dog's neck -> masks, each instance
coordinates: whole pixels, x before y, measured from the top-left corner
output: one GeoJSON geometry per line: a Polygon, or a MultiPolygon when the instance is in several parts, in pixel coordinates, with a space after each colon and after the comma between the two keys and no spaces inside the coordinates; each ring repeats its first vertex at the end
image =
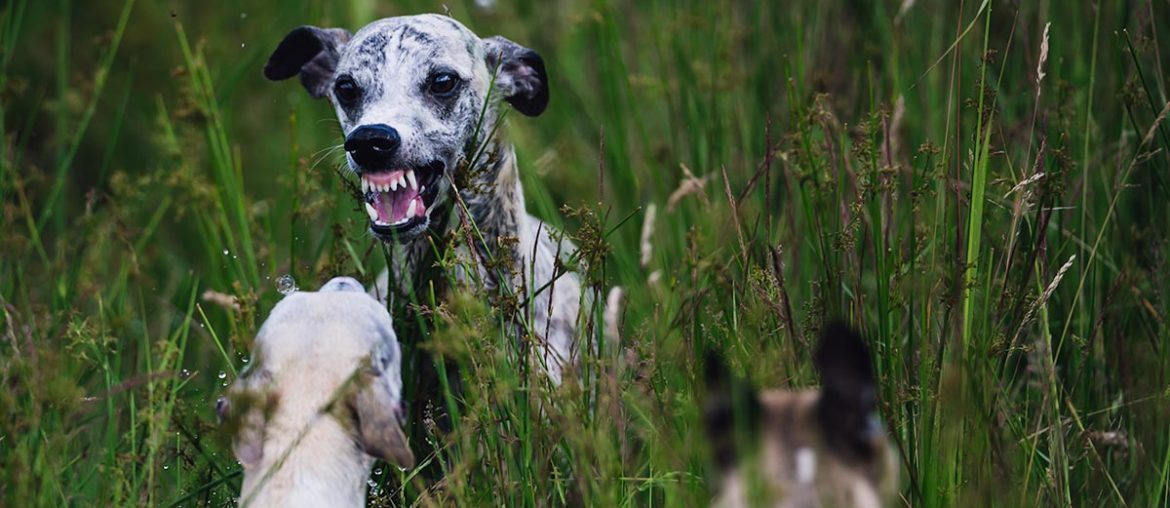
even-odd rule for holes
{"type": "Polygon", "coordinates": [[[496,268],[487,270],[491,280],[485,281],[489,286],[495,286],[498,276],[508,277],[512,274],[494,273],[518,265],[514,259],[501,259],[502,256],[517,256],[514,246],[520,216],[523,212],[523,192],[516,165],[514,149],[510,144],[492,138],[477,156],[469,155],[473,160],[462,165],[455,174],[446,175],[452,182],[441,210],[434,211],[432,228],[428,235],[420,237],[405,245],[396,245],[391,251],[391,280],[379,287],[391,287],[390,299],[395,300],[395,287],[403,298],[413,289],[418,299],[427,293],[431,284],[445,284],[434,279],[441,276],[441,272],[434,269],[436,246],[441,253],[451,241],[458,245],[467,246],[472,259],[465,260],[480,266],[491,265],[496,268]]]}
{"type": "Polygon", "coordinates": [[[264,458],[253,470],[246,469],[240,501],[243,507],[311,507],[315,506],[350,507],[363,507],[366,503],[367,480],[373,459],[355,447],[352,438],[331,418],[317,422],[298,442],[274,439],[265,443],[264,458]],[[291,450],[283,457],[284,450],[291,450]]]}
{"type": "Polygon", "coordinates": [[[457,227],[468,218],[474,226],[473,231],[476,248],[483,249],[493,258],[499,253],[500,239],[506,237],[515,237],[523,200],[523,193],[517,169],[514,149],[512,145],[493,139],[487,145],[471,170],[466,184],[458,190],[460,204],[456,204],[456,216],[464,220],[449,222],[457,227]]]}

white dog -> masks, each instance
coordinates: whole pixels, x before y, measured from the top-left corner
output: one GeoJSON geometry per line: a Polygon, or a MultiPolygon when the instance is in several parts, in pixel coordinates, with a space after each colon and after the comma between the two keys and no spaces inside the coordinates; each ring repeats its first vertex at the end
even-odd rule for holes
{"type": "Polygon", "coordinates": [[[403,467],[412,467],[415,460],[400,426],[402,415],[399,347],[388,312],[353,279],[341,276],[328,282],[317,292],[298,292],[289,295],[277,304],[255,338],[251,364],[216,407],[233,435],[233,450],[244,468],[241,506],[365,507],[367,476],[376,457],[403,467]]]}

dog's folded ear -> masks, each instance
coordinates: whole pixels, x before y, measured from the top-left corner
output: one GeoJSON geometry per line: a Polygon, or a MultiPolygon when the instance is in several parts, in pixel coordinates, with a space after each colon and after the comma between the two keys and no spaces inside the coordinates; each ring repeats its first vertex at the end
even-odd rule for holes
{"type": "Polygon", "coordinates": [[[881,434],[881,426],[877,417],[877,400],[876,385],[869,349],[858,332],[843,323],[831,323],[823,329],[814,357],[814,361],[820,373],[822,385],[821,394],[817,403],[817,416],[824,433],[827,444],[842,452],[858,458],[867,458],[873,454],[874,437],[881,434]]]}
{"type": "Polygon", "coordinates": [[[366,385],[359,388],[349,401],[350,410],[356,419],[357,440],[362,449],[370,455],[403,468],[410,468],[414,466],[414,457],[405,435],[402,430],[397,401],[392,399],[380,378],[365,379],[366,385]]]}
{"type": "Polygon", "coordinates": [[[396,343],[388,343],[389,347],[377,351],[359,371],[354,385],[346,398],[346,405],[354,421],[356,433],[356,440],[363,450],[370,455],[403,468],[414,467],[415,460],[407,439],[402,429],[402,410],[399,392],[400,388],[394,383],[399,373],[386,370],[393,364],[391,360],[399,355],[396,343]]]}
{"type": "Polygon", "coordinates": [[[705,386],[703,408],[703,423],[716,465],[723,471],[732,468],[739,458],[739,445],[749,443],[758,434],[760,421],[763,413],[756,390],[748,382],[733,375],[729,370],[722,357],[713,350],[706,350],[704,356],[703,367],[705,386]]]}
{"type": "Polygon", "coordinates": [[[241,464],[247,467],[253,467],[259,464],[263,456],[264,439],[267,416],[274,410],[279,401],[267,388],[272,376],[263,369],[245,371],[229,390],[227,396],[217,400],[216,411],[219,424],[231,438],[233,451],[241,464]]]}
{"type": "Polygon", "coordinates": [[[503,37],[493,36],[483,40],[489,72],[495,73],[495,88],[504,94],[504,99],[523,114],[529,116],[539,116],[546,108],[549,101],[549,91],[547,75],[542,58],[536,52],[503,37]]]}
{"type": "Polygon", "coordinates": [[[326,95],[343,46],[353,35],[347,30],[335,28],[325,29],[313,26],[301,26],[288,33],[269,58],[264,68],[264,76],[271,81],[284,80],[299,74],[301,83],[312,97],[320,98],[326,95]]]}

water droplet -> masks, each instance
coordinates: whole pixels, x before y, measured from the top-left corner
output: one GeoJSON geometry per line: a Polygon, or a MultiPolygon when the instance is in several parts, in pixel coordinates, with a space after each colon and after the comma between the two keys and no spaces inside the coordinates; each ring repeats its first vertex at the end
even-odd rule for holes
{"type": "Polygon", "coordinates": [[[220,380],[226,379],[227,375],[226,372],[222,371],[220,371],[217,376],[220,380]]]}
{"type": "Polygon", "coordinates": [[[250,358],[246,357],[244,357],[243,359],[242,357],[242,362],[246,364],[250,361],[250,358]]]}
{"type": "Polygon", "coordinates": [[[284,295],[288,295],[299,290],[298,289],[295,279],[289,274],[284,274],[277,278],[277,291],[284,295]]]}
{"type": "Polygon", "coordinates": [[[164,470],[169,470],[169,464],[164,464],[163,467],[164,470]]]}
{"type": "Polygon", "coordinates": [[[228,249],[224,249],[222,254],[226,256],[230,254],[230,251],[228,249]]]}
{"type": "Polygon", "coordinates": [[[367,484],[370,488],[374,488],[378,485],[371,479],[369,480],[367,480],[367,484]]]}
{"type": "Polygon", "coordinates": [[[382,474],[382,470],[380,468],[376,468],[373,472],[375,475],[379,475],[382,474]]]}
{"type": "Polygon", "coordinates": [[[180,373],[181,378],[187,378],[191,376],[191,372],[187,369],[182,369],[180,373]]]}

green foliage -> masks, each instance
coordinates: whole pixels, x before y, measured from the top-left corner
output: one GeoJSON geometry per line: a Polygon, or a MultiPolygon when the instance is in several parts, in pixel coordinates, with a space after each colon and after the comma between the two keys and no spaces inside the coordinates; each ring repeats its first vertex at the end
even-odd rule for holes
{"type": "MultiPolygon", "coordinates": [[[[380,16],[446,11],[482,35],[501,34],[539,50],[550,69],[553,103],[539,119],[510,115],[502,134],[516,144],[529,210],[562,228],[581,250],[566,263],[584,273],[594,297],[582,319],[582,335],[601,342],[559,388],[537,375],[531,345],[514,341],[505,309],[521,308],[524,295],[425,288],[395,314],[409,362],[406,396],[421,416],[409,428],[419,469],[375,467],[374,505],[687,506],[708,504],[713,477],[699,422],[702,381],[696,354],[709,346],[725,352],[734,371],[758,385],[804,387],[816,383],[809,356],[817,329],[827,317],[844,317],[863,327],[872,344],[885,423],[903,458],[902,499],[913,506],[1163,505],[1170,502],[1170,265],[1170,141],[1166,86],[1170,8],[1159,2],[854,1],[714,2],[613,0],[548,2],[395,2],[302,0],[206,5],[194,2],[11,0],[0,6],[0,410],[0,505],[227,505],[238,495],[240,473],[212,407],[243,365],[255,330],[278,299],[277,279],[290,274],[304,290],[342,274],[370,283],[385,264],[382,248],[363,232],[365,219],[341,165],[340,137],[330,108],[291,83],[264,82],[259,68],[285,32],[300,24],[356,28],[380,16]],[[613,285],[624,289],[619,338],[604,335],[605,295],[613,285]],[[426,398],[411,371],[431,371],[440,382],[426,398]]],[[[435,266],[453,267],[451,252],[437,247],[435,266]]]]}

